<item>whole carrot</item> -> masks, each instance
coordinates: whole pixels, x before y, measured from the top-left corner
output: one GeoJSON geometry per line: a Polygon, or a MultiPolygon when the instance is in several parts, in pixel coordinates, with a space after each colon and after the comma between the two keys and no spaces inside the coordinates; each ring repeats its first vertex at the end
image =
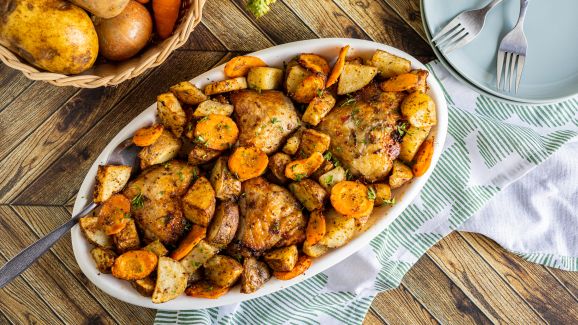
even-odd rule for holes
{"type": "Polygon", "coordinates": [[[157,33],[162,40],[168,37],[172,34],[179,13],[181,2],[181,0],[153,0],[152,5],[155,20],[156,28],[157,33]]]}

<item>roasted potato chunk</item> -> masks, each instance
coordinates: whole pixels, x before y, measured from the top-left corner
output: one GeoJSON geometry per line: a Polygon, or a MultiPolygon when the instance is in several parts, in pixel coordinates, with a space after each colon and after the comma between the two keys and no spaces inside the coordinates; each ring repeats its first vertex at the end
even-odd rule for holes
{"type": "Polygon", "coordinates": [[[80,218],[78,223],[81,230],[86,239],[92,244],[102,248],[108,249],[113,247],[113,242],[112,237],[106,234],[101,228],[98,219],[100,219],[92,214],[91,215],[80,218]]]}
{"type": "Polygon", "coordinates": [[[145,277],[145,278],[132,281],[131,280],[131,285],[142,295],[146,297],[151,297],[153,294],[155,287],[156,284],[154,280],[150,277],[145,277]]]}
{"type": "Polygon", "coordinates": [[[367,63],[377,68],[381,76],[386,78],[390,78],[397,75],[404,73],[410,72],[411,68],[411,63],[410,61],[381,50],[377,50],[372,57],[367,63]]]}
{"type": "Polygon", "coordinates": [[[221,151],[207,148],[205,145],[195,144],[189,153],[188,158],[189,163],[193,165],[199,165],[207,163],[216,158],[223,152],[221,151]]]}
{"type": "Polygon", "coordinates": [[[115,258],[117,257],[117,254],[111,250],[98,247],[94,247],[91,251],[91,254],[98,270],[102,273],[111,273],[111,267],[113,266],[115,258]]]}
{"type": "Polygon", "coordinates": [[[269,252],[264,255],[265,260],[271,269],[275,271],[289,271],[294,268],[298,258],[298,250],[296,245],[292,245],[290,246],[276,249],[269,252]]]}
{"type": "Polygon", "coordinates": [[[193,223],[206,227],[209,223],[215,211],[216,203],[215,191],[213,189],[209,181],[204,177],[199,177],[193,184],[182,199],[183,211],[186,218],[193,223]]]}
{"type": "Polygon", "coordinates": [[[401,108],[402,115],[407,119],[412,126],[420,127],[420,128],[433,126],[437,123],[436,108],[434,101],[429,95],[419,92],[414,92],[406,97],[402,103],[401,108]]]}
{"type": "Polygon", "coordinates": [[[323,255],[329,251],[329,248],[326,246],[318,243],[313,245],[310,244],[306,241],[305,241],[302,248],[304,253],[309,256],[312,257],[318,257],[323,255]]]}
{"type": "Polygon", "coordinates": [[[198,118],[202,118],[211,114],[230,116],[234,111],[233,105],[219,102],[212,100],[206,100],[199,104],[193,113],[193,117],[198,118]]]}
{"type": "Polygon", "coordinates": [[[241,293],[250,293],[254,292],[262,286],[271,276],[271,272],[269,268],[266,263],[258,260],[254,257],[244,258],[243,271],[241,279],[241,293]]]}
{"type": "Polygon", "coordinates": [[[212,95],[224,93],[243,89],[247,89],[247,81],[245,77],[238,77],[236,78],[228,79],[211,83],[205,87],[204,92],[207,95],[212,95]]]}
{"type": "Polygon", "coordinates": [[[178,138],[182,135],[185,126],[187,122],[186,114],[179,102],[176,96],[172,93],[163,93],[157,97],[157,113],[160,120],[163,125],[167,128],[171,130],[174,135],[178,138]]]}
{"type": "Polygon", "coordinates": [[[228,166],[228,157],[222,156],[216,162],[212,170],[210,177],[210,182],[212,186],[215,191],[215,196],[221,200],[225,200],[236,199],[241,193],[241,182],[229,171],[228,166]]]}
{"type": "Polygon", "coordinates": [[[282,152],[278,152],[269,158],[269,162],[268,167],[271,172],[271,174],[276,182],[282,184],[287,183],[288,179],[285,175],[285,168],[288,163],[292,160],[290,156],[282,152]]]}
{"type": "Polygon", "coordinates": [[[113,195],[121,191],[127,183],[130,177],[132,168],[131,166],[115,165],[99,165],[98,167],[93,197],[93,201],[96,203],[104,202],[113,195]]]}
{"type": "Polygon", "coordinates": [[[376,183],[369,186],[372,190],[375,196],[374,202],[374,206],[381,206],[388,203],[391,203],[392,196],[391,193],[391,188],[388,184],[380,183],[376,183]]]}
{"type": "Polygon", "coordinates": [[[216,255],[219,249],[215,246],[211,245],[204,240],[202,240],[193,248],[194,249],[182,259],[180,261],[181,265],[183,266],[186,273],[191,274],[195,272],[200,267],[208,260],[215,255],[216,255]]]}
{"type": "Polygon", "coordinates": [[[135,222],[133,219],[130,219],[122,231],[112,236],[116,250],[120,254],[132,250],[138,249],[140,246],[140,241],[135,222]]]}
{"type": "Polygon", "coordinates": [[[198,88],[194,85],[188,81],[184,81],[170,87],[170,91],[177,97],[179,101],[185,104],[192,105],[196,105],[206,100],[207,100],[207,96],[198,88]]]}
{"type": "Polygon", "coordinates": [[[283,70],[275,68],[267,67],[255,67],[251,69],[247,77],[249,88],[259,90],[269,90],[278,89],[281,87],[283,80],[283,70]]]}
{"type": "Polygon", "coordinates": [[[319,184],[325,188],[329,193],[332,187],[336,184],[347,179],[347,174],[344,168],[339,166],[325,173],[318,178],[319,184]]]}
{"type": "Polygon", "coordinates": [[[310,124],[314,126],[318,125],[323,117],[327,115],[335,105],[336,101],[335,97],[328,91],[323,91],[320,95],[315,97],[311,101],[308,105],[302,117],[303,121],[310,124]]]}
{"type": "Polygon", "coordinates": [[[370,66],[351,64],[346,63],[344,67],[343,71],[338,82],[337,94],[342,95],[354,92],[364,87],[370,83],[377,74],[377,68],[370,66]]]}
{"type": "Polygon", "coordinates": [[[289,155],[293,155],[296,154],[299,148],[301,140],[301,136],[302,132],[298,131],[291,136],[287,139],[285,144],[282,149],[283,152],[289,155]]]}
{"type": "Polygon", "coordinates": [[[302,83],[304,79],[312,75],[312,73],[298,64],[296,63],[291,66],[287,68],[287,75],[285,83],[286,90],[289,95],[294,94],[298,88],[302,83]]]}
{"type": "Polygon", "coordinates": [[[204,274],[206,279],[215,285],[221,287],[231,287],[239,278],[243,271],[243,266],[236,260],[230,257],[222,255],[216,255],[204,263],[204,274]]]}
{"type": "Polygon", "coordinates": [[[326,234],[317,244],[323,245],[332,248],[340,247],[344,245],[350,241],[354,234],[355,230],[355,218],[350,217],[341,215],[336,213],[328,213],[326,216],[326,234]]]}
{"type": "Polygon", "coordinates": [[[168,257],[160,257],[158,262],[157,277],[155,288],[152,295],[152,303],[162,303],[173,299],[181,295],[185,291],[188,278],[186,271],[182,264],[168,257]]]}
{"type": "Polygon", "coordinates": [[[239,222],[239,206],[233,201],[223,201],[217,206],[215,214],[207,232],[207,242],[216,247],[223,248],[227,246],[234,238],[239,222]]]}
{"type": "Polygon", "coordinates": [[[140,165],[141,169],[145,169],[153,165],[164,163],[176,157],[180,149],[182,144],[181,140],[175,137],[171,132],[164,130],[163,132],[156,142],[149,146],[142,148],[138,155],[140,159],[140,165]]]}
{"type": "Polygon", "coordinates": [[[413,126],[409,126],[402,139],[400,146],[400,152],[398,158],[403,161],[408,163],[412,161],[421,145],[429,135],[431,127],[425,127],[421,128],[413,126]]]}
{"type": "Polygon", "coordinates": [[[411,180],[413,177],[413,173],[410,167],[409,167],[398,160],[394,160],[393,165],[392,172],[389,178],[389,184],[392,190],[400,187],[411,180]]]}
{"type": "Polygon", "coordinates": [[[318,152],[322,154],[327,151],[330,145],[330,138],[327,134],[311,129],[305,129],[302,134],[299,150],[299,156],[303,158],[308,157],[314,153],[314,152],[318,152]]]}
{"type": "Polygon", "coordinates": [[[168,251],[164,245],[157,239],[146,246],[142,249],[152,252],[159,257],[168,255],[168,251]]]}
{"type": "Polygon", "coordinates": [[[294,195],[308,211],[313,211],[318,209],[322,209],[324,204],[328,197],[328,194],[323,187],[316,182],[310,179],[304,179],[298,182],[294,182],[289,185],[289,188],[294,195]]]}

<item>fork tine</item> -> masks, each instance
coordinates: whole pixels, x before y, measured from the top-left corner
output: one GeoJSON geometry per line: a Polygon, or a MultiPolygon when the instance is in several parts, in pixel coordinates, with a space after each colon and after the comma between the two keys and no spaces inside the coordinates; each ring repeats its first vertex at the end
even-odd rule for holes
{"type": "Polygon", "coordinates": [[[434,43],[438,46],[440,46],[445,43],[452,39],[455,36],[462,32],[465,29],[460,25],[459,24],[456,28],[447,33],[442,37],[441,37],[434,43]]]}
{"type": "Polygon", "coordinates": [[[509,84],[508,91],[511,92],[512,88],[512,80],[513,82],[515,70],[517,66],[517,62],[518,54],[514,54],[514,52],[512,55],[512,59],[511,66],[509,84]]]}
{"type": "Polygon", "coordinates": [[[502,71],[504,60],[505,53],[502,51],[498,51],[497,62],[497,81],[496,86],[497,90],[500,90],[500,84],[502,71]]]}
{"type": "Polygon", "coordinates": [[[450,47],[443,50],[444,53],[448,53],[469,43],[473,38],[470,34],[466,33],[465,34],[461,39],[457,41],[451,46],[450,47]]]}
{"type": "Polygon", "coordinates": [[[458,17],[456,17],[453,19],[445,26],[432,38],[432,42],[435,42],[444,35],[451,31],[456,27],[459,25],[459,21],[458,17]]]}
{"type": "Polygon", "coordinates": [[[444,51],[449,47],[450,47],[456,42],[460,40],[468,34],[465,30],[465,29],[461,29],[454,33],[436,44],[440,50],[444,51]]]}
{"type": "Polygon", "coordinates": [[[504,71],[504,87],[500,90],[506,90],[507,82],[508,84],[508,79],[510,64],[511,54],[510,52],[506,52],[505,64],[504,71]]]}
{"type": "Polygon", "coordinates": [[[524,66],[525,62],[525,57],[526,56],[520,55],[518,59],[517,72],[516,84],[515,88],[515,92],[518,93],[518,91],[521,79],[524,66]]]}

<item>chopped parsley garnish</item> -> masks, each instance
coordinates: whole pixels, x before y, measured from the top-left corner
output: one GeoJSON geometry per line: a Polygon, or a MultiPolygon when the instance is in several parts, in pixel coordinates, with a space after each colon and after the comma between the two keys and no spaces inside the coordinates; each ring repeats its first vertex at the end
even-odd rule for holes
{"type": "Polygon", "coordinates": [[[205,116],[198,121],[201,122],[208,120],[208,116],[205,116]]]}
{"type": "Polygon", "coordinates": [[[350,95],[348,95],[348,97],[345,101],[340,104],[340,107],[356,103],[356,99],[350,95]]]}
{"type": "Polygon", "coordinates": [[[404,122],[396,126],[396,132],[398,133],[400,137],[403,137],[407,132],[408,123],[406,122],[404,122]]]}
{"type": "Polygon", "coordinates": [[[143,193],[138,193],[131,201],[131,205],[135,208],[142,208],[144,205],[144,196],[141,194],[143,193]]]}
{"type": "Polygon", "coordinates": [[[395,197],[392,198],[388,200],[383,200],[383,202],[384,204],[393,205],[397,202],[396,201],[395,197]]]}
{"type": "Polygon", "coordinates": [[[280,122],[278,118],[274,117],[270,119],[270,123],[273,124],[278,123],[276,122],[280,122]]]}
{"type": "Polygon", "coordinates": [[[333,183],[333,175],[329,175],[325,181],[325,184],[328,185],[329,185],[333,183]]]}
{"type": "Polygon", "coordinates": [[[300,181],[307,176],[306,174],[302,174],[300,173],[301,174],[296,174],[295,176],[295,180],[298,181],[300,181]]]}
{"type": "Polygon", "coordinates": [[[171,164],[170,166],[170,162],[166,162],[161,165],[166,169],[170,168],[171,164]]]}
{"type": "Polygon", "coordinates": [[[183,174],[182,171],[179,170],[177,173],[178,176],[180,181],[184,181],[184,179],[185,179],[183,174]]]}
{"type": "Polygon", "coordinates": [[[324,160],[331,161],[333,157],[332,156],[331,152],[328,151],[322,156],[326,159],[324,160]]]}
{"type": "Polygon", "coordinates": [[[325,90],[323,89],[318,89],[317,92],[317,97],[322,97],[324,93],[325,90]]]}
{"type": "Polygon", "coordinates": [[[371,186],[369,186],[367,191],[367,195],[368,199],[373,200],[377,199],[376,198],[376,193],[375,189],[371,186]]]}
{"type": "Polygon", "coordinates": [[[196,137],[195,140],[196,143],[206,146],[206,144],[208,140],[204,139],[205,138],[204,137],[200,136],[200,135],[196,137]]]}

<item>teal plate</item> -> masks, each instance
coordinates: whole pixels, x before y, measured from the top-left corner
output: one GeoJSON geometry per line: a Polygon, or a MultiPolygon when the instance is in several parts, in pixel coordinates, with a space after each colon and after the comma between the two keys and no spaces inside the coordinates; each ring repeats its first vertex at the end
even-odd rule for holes
{"type": "MultiPolygon", "coordinates": [[[[575,16],[578,11],[578,0],[531,0],[528,8],[525,29],[529,45],[524,72],[518,94],[496,91],[496,53],[500,40],[515,25],[519,10],[519,0],[505,0],[490,12],[484,28],[477,38],[469,44],[444,56],[445,61],[458,73],[471,84],[489,94],[512,101],[530,103],[550,103],[559,101],[578,95],[578,35],[578,20],[575,16]]],[[[456,15],[465,10],[482,7],[489,0],[422,0],[422,11],[425,24],[430,34],[434,34],[456,15]]]]}

